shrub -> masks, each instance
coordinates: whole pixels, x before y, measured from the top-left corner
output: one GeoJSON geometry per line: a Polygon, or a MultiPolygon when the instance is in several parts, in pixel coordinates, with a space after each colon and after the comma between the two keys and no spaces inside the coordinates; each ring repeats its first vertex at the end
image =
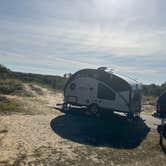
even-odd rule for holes
{"type": "Polygon", "coordinates": [[[0,115],[8,115],[13,113],[20,112],[21,108],[19,104],[15,101],[14,100],[10,100],[3,96],[0,96],[0,115]]]}
{"type": "Polygon", "coordinates": [[[12,93],[17,90],[22,90],[23,88],[23,86],[21,82],[17,80],[13,79],[2,79],[4,80],[0,79],[0,93],[3,94],[8,94],[12,93]]]}

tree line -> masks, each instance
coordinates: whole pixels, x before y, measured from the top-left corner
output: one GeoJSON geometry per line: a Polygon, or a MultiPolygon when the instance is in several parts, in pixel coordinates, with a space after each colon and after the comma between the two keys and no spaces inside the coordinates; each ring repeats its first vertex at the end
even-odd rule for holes
{"type": "MultiPolygon", "coordinates": [[[[70,73],[65,73],[64,76],[54,76],[48,75],[36,74],[28,73],[14,72],[4,66],[0,64],[0,80],[5,79],[16,79],[23,82],[35,82],[41,84],[46,85],[54,89],[61,90],[63,90],[63,88],[65,84],[68,79],[72,74],[70,73]]],[[[165,90],[166,92],[166,82],[160,85],[152,84],[147,85],[143,85],[143,90],[142,88],[143,95],[148,96],[158,96],[164,92],[165,90]]]]}
{"type": "Polygon", "coordinates": [[[7,80],[5,79],[11,80],[15,80],[27,83],[36,83],[44,85],[57,90],[63,90],[63,88],[67,79],[67,78],[60,76],[43,75],[41,74],[26,73],[18,72],[14,72],[4,66],[0,64],[0,78],[1,82],[7,80]]]}
{"type": "Polygon", "coordinates": [[[147,85],[143,85],[143,95],[148,96],[158,96],[162,94],[162,93],[166,91],[166,82],[160,85],[153,84],[147,85]]]}

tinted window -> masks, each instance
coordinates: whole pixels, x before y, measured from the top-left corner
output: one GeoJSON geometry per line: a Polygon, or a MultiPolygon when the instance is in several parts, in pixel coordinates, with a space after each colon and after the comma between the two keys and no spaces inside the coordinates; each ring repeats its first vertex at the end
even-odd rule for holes
{"type": "Polygon", "coordinates": [[[115,100],[115,93],[104,85],[102,84],[98,84],[98,98],[109,100],[115,100]]]}
{"type": "Polygon", "coordinates": [[[122,91],[126,91],[130,90],[130,86],[126,81],[119,77],[113,74],[108,73],[104,71],[98,71],[99,77],[98,79],[106,84],[116,91],[120,92],[122,91]]]}

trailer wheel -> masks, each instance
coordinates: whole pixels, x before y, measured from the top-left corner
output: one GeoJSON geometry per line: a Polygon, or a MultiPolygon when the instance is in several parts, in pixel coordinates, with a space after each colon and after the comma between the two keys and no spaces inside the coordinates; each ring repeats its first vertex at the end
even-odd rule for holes
{"type": "Polygon", "coordinates": [[[99,115],[99,106],[96,104],[92,104],[88,106],[88,110],[87,110],[90,115],[100,116],[99,115]]]}

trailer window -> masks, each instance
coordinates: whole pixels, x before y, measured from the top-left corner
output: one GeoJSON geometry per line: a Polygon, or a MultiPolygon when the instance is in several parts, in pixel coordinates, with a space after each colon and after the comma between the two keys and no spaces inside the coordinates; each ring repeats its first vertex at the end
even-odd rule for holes
{"type": "Polygon", "coordinates": [[[104,99],[107,100],[115,100],[115,93],[104,85],[103,84],[99,84],[98,87],[98,98],[104,99]]]}

